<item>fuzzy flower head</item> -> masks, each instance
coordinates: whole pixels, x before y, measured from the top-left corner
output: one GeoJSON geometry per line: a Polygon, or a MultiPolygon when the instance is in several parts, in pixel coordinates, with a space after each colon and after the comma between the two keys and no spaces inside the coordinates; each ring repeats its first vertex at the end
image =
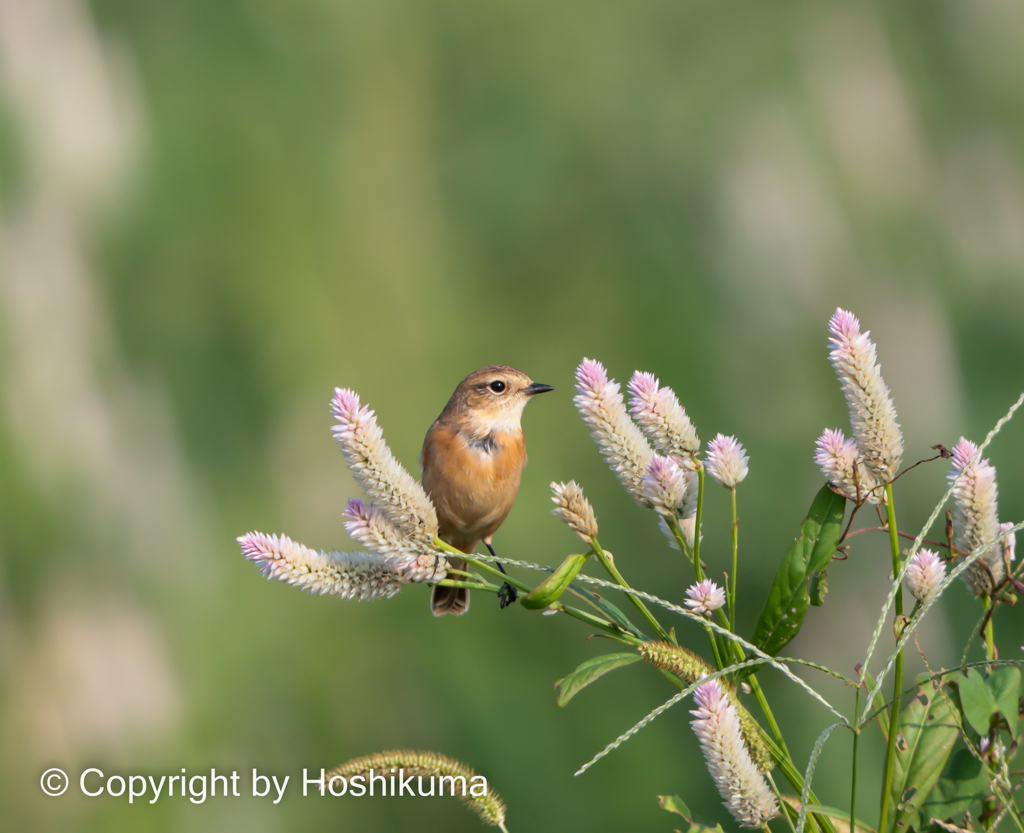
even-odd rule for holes
{"type": "Polygon", "coordinates": [[[935,595],[946,574],[945,565],[936,552],[928,549],[921,549],[910,559],[905,576],[906,584],[913,597],[923,603],[929,602],[935,595]]]}
{"type": "Polygon", "coordinates": [[[653,457],[654,453],[641,432],[629,417],[625,407],[619,385],[609,378],[603,365],[596,360],[584,359],[576,371],[576,388],[578,393],[574,401],[607,463],[638,504],[651,508],[651,504],[645,496],[643,478],[653,457]]]}
{"type": "Polygon", "coordinates": [[[874,478],[882,484],[892,480],[898,470],[903,451],[902,433],[896,419],[896,411],[888,388],[884,383],[876,357],[876,347],[869,338],[870,332],[861,333],[858,319],[848,311],[838,309],[829,323],[831,348],[830,360],[837,374],[848,406],[852,430],[862,460],[874,478]]]}
{"type": "Polygon", "coordinates": [[[753,828],[778,815],[777,804],[765,779],[754,763],[743,740],[740,723],[735,706],[731,703],[717,680],[710,680],[697,688],[693,694],[697,708],[690,713],[696,718],[691,724],[697,736],[711,776],[728,810],[742,827],[753,828]]]}
{"type": "Polygon", "coordinates": [[[724,606],[726,599],[725,591],[708,578],[698,583],[693,585],[687,589],[686,593],[689,599],[685,601],[685,605],[696,613],[706,615],[724,606]]]}
{"type": "Polygon", "coordinates": [[[723,486],[732,489],[745,478],[748,472],[748,458],[743,447],[734,436],[725,436],[720,433],[708,444],[708,451],[705,463],[707,473],[723,486]]]}
{"type": "Polygon", "coordinates": [[[856,443],[853,439],[846,439],[839,429],[827,429],[816,442],[815,461],[828,481],[844,495],[855,502],[859,499],[873,504],[884,503],[885,493],[866,465],[858,459],[858,451],[856,443]]]}
{"type": "Polygon", "coordinates": [[[700,442],[695,429],[685,410],[680,404],[676,395],[670,387],[659,387],[659,381],[653,374],[636,371],[627,387],[631,395],[630,411],[646,437],[660,453],[682,460],[699,451],[700,442]]]}
{"type": "Polygon", "coordinates": [[[394,565],[406,581],[421,582],[431,582],[445,578],[448,563],[446,558],[419,536],[404,536],[398,528],[394,526],[383,512],[373,504],[366,504],[360,499],[350,499],[344,514],[346,518],[345,527],[350,537],[394,565]]]}
{"type": "Polygon", "coordinates": [[[581,488],[574,480],[567,483],[550,483],[553,494],[552,499],[556,506],[552,513],[566,524],[586,543],[592,544],[598,533],[598,528],[595,515],[581,488]]]}
{"type": "MultiPolygon", "coordinates": [[[[978,446],[962,437],[953,450],[952,467],[949,477],[950,481],[956,481],[953,492],[955,504],[954,523],[957,547],[969,554],[983,548],[994,540],[1000,532],[998,517],[996,470],[987,459],[974,459],[978,452],[978,446]]],[[[1001,546],[995,545],[987,549],[962,575],[973,595],[982,596],[989,592],[1006,577],[1001,546]]]]}
{"type": "Polygon", "coordinates": [[[394,596],[407,580],[395,565],[379,555],[359,552],[349,553],[314,551],[282,535],[268,535],[257,532],[252,532],[238,538],[243,555],[260,566],[261,573],[265,576],[320,595],[334,595],[349,599],[365,600],[394,596]]]}
{"type": "Polygon", "coordinates": [[[330,407],[337,423],[332,430],[353,475],[386,519],[401,535],[412,539],[424,555],[431,547],[438,528],[435,509],[423,489],[395,458],[386,443],[373,411],[361,404],[358,394],[348,389],[337,389],[330,407]]]}
{"type": "Polygon", "coordinates": [[[682,468],[671,458],[655,454],[642,480],[645,497],[651,506],[660,514],[666,516],[688,517],[695,514],[698,489],[696,473],[682,468]]]}

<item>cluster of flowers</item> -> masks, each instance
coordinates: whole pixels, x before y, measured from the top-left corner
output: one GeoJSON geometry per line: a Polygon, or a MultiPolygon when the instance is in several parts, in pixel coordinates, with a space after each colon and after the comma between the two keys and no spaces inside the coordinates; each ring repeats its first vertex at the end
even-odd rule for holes
{"type": "Polygon", "coordinates": [[[338,423],[332,429],[350,470],[371,501],[351,499],[345,512],[347,533],[370,551],[349,553],[314,551],[283,536],[251,532],[237,539],[245,556],[258,564],[265,575],[315,593],[336,595],[349,599],[365,600],[395,595],[406,582],[432,582],[446,577],[448,560],[433,547],[439,523],[433,505],[419,483],[406,471],[389,450],[373,411],[361,403],[355,391],[337,388],[330,408],[338,423]]]}
{"type": "MultiPolygon", "coordinates": [[[[853,438],[847,439],[839,429],[827,429],[818,440],[815,461],[834,489],[856,503],[885,503],[884,488],[895,479],[903,454],[903,439],[893,402],[876,357],[876,347],[867,332],[861,333],[859,320],[850,312],[838,308],[830,322],[830,359],[847,402],[853,438]]],[[[966,556],[982,551],[962,576],[974,596],[988,596],[1003,580],[1014,554],[1013,524],[998,522],[996,470],[987,459],[980,459],[977,445],[961,437],[952,453],[952,469],[948,477],[954,485],[956,547],[966,556]],[[1002,535],[998,547],[993,543],[1002,535]]],[[[945,577],[945,565],[937,552],[922,548],[909,559],[906,575],[907,588],[921,603],[931,601],[945,577]]]]}
{"type": "MultiPolygon", "coordinates": [[[[338,389],[332,403],[335,437],[354,476],[370,500],[350,500],[346,512],[348,533],[369,551],[349,553],[314,551],[285,537],[253,532],[238,538],[244,556],[259,564],[264,575],[308,590],[362,600],[395,595],[406,582],[434,582],[445,577],[449,561],[434,547],[439,522],[428,496],[389,451],[374,414],[353,391],[338,389]]],[[[677,534],[692,557],[700,547],[696,519],[701,471],[732,491],[748,474],[748,456],[736,437],[717,435],[702,458],[697,432],[673,390],[649,373],[636,371],[628,385],[629,409],[618,385],[600,362],[586,358],[576,370],[576,405],[611,470],[637,503],[656,512],[670,543],[678,549],[677,534]]],[[[847,402],[853,436],[847,439],[839,429],[827,429],[816,443],[815,460],[832,488],[856,504],[886,504],[886,490],[896,477],[905,448],[893,401],[880,373],[875,346],[852,313],[839,309],[830,321],[830,358],[847,402]]],[[[695,690],[694,726],[712,777],[730,812],[744,827],[756,827],[779,812],[763,773],[771,766],[769,756],[758,749],[752,719],[719,681],[710,679],[695,690]]],[[[962,577],[975,596],[990,596],[1005,579],[1014,554],[1013,524],[998,522],[996,471],[974,443],[962,438],[952,452],[955,545],[961,555],[977,555],[962,577]]],[[[584,541],[596,547],[598,530],[595,514],[577,482],[551,483],[556,515],[584,541]]],[[[933,601],[947,573],[943,559],[933,550],[921,549],[910,558],[904,578],[910,593],[923,604],[933,601]]],[[[726,591],[706,579],[688,588],[686,605],[696,614],[708,616],[726,604],[726,591]]],[[[706,672],[695,664],[682,678],[698,683],[706,672]]],[[[683,649],[665,644],[663,649],[677,659],[683,649]]]]}
{"type": "MultiPolygon", "coordinates": [[[[628,412],[620,387],[597,360],[585,359],[576,370],[577,394],[574,401],[608,465],[636,502],[660,514],[660,525],[673,546],[679,548],[669,521],[679,525],[688,548],[693,551],[696,533],[696,516],[701,466],[710,477],[732,491],[748,474],[748,458],[737,438],[719,434],[709,444],[703,461],[699,456],[701,447],[695,428],[673,390],[649,373],[636,371],[627,388],[631,395],[628,412]]],[[[771,768],[770,755],[756,748],[756,732],[744,732],[738,705],[715,679],[695,689],[697,707],[693,724],[711,775],[729,811],[743,827],[757,827],[779,813],[776,801],[762,772],[771,768]]],[[[593,512],[576,483],[552,484],[556,508],[553,512],[589,543],[598,532],[593,512]]],[[[697,614],[708,615],[726,604],[726,591],[710,580],[703,580],[688,588],[686,605],[697,614]]],[[[711,670],[693,655],[690,668],[679,668],[678,655],[690,653],[677,646],[645,644],[644,649],[673,655],[670,671],[693,683],[711,670]]]]}

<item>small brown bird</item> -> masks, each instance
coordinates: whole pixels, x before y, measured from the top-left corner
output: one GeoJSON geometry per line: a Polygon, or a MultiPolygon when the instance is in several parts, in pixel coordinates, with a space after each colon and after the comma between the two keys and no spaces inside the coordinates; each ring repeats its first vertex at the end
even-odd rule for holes
{"type": "MultiPolygon", "coordinates": [[[[551,386],[534,382],[521,371],[505,366],[493,366],[474,371],[460,383],[440,415],[427,432],[420,460],[423,472],[422,483],[437,511],[440,539],[465,553],[473,553],[481,539],[494,557],[491,537],[508,515],[517,494],[521,473],[527,459],[521,424],[522,412],[532,395],[553,390],[551,386]]],[[[464,614],[469,608],[469,591],[465,588],[434,586],[430,605],[435,616],[464,614]]],[[[498,593],[502,609],[517,599],[516,589],[506,582],[498,593]]],[[[465,569],[466,561],[454,557],[451,562],[454,569],[465,569]]]]}

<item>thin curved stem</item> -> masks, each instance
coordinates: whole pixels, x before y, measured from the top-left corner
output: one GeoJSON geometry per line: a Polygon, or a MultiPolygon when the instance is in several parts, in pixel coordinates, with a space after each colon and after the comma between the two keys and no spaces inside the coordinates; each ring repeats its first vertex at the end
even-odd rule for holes
{"type": "MultiPolygon", "coordinates": [[[[895,762],[895,748],[901,704],[904,654],[902,646],[897,653],[894,678],[894,695],[891,715],[882,789],[880,817],[878,829],[879,833],[887,833],[891,787],[895,762]]],[[[887,484],[885,488],[887,503],[887,515],[890,537],[894,581],[900,582],[901,564],[898,531],[894,510],[891,484],[887,484]]],[[[902,588],[897,588],[894,604],[895,615],[897,619],[903,615],[902,588]]]]}

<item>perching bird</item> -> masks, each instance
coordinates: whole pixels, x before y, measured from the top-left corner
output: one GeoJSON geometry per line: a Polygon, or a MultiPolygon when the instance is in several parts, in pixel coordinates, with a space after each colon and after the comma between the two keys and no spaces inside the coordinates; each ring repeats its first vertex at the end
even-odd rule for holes
{"type": "MultiPolygon", "coordinates": [[[[553,390],[551,386],[534,382],[521,371],[505,366],[493,366],[474,371],[460,383],[442,412],[427,433],[420,459],[423,473],[422,482],[436,509],[441,539],[463,552],[472,553],[482,539],[493,557],[492,535],[506,518],[516,497],[522,471],[527,459],[520,420],[524,407],[533,395],[553,390]]],[[[464,614],[469,608],[469,591],[465,588],[434,586],[430,605],[435,616],[464,614]]],[[[502,609],[517,599],[516,589],[506,582],[498,595],[502,609]]],[[[455,569],[465,570],[466,561],[453,557],[450,564],[455,569]]]]}

